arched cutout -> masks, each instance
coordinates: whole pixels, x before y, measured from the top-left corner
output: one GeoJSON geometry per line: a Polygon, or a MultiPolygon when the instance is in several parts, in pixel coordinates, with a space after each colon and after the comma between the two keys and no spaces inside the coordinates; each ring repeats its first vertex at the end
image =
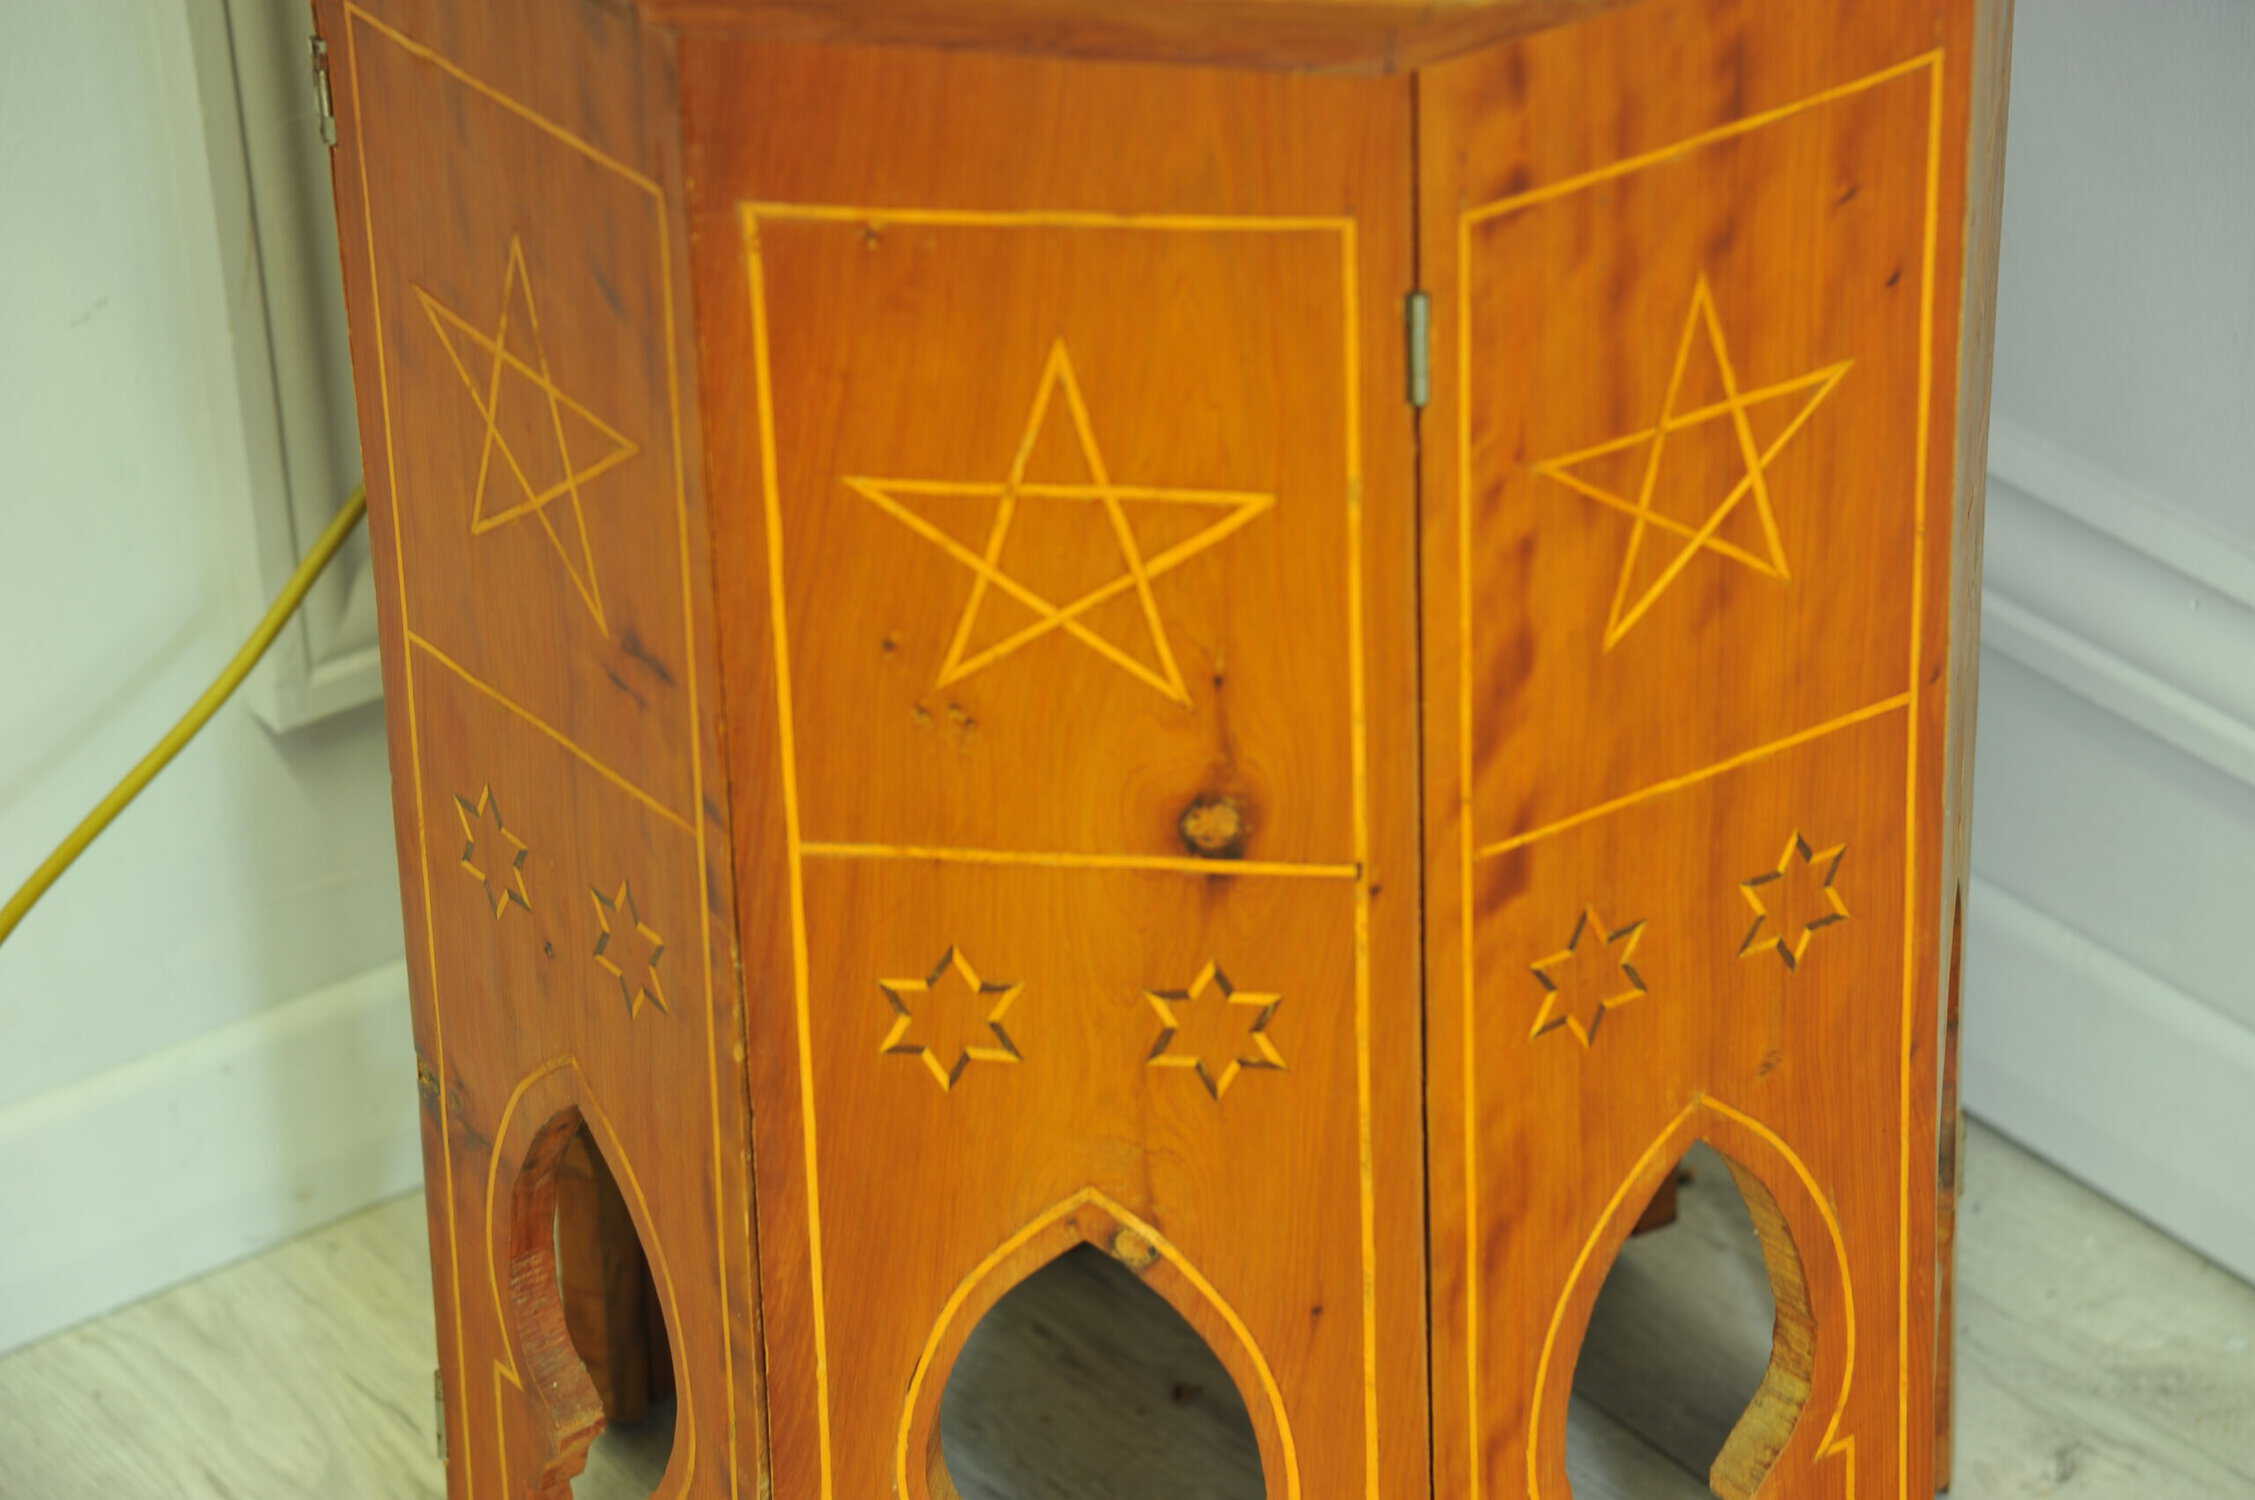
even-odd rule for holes
{"type": "Polygon", "coordinates": [[[962,1280],[941,1309],[911,1377],[902,1410],[895,1457],[895,1488],[909,1500],[961,1500],[946,1463],[940,1418],[943,1395],[970,1335],[1006,1295],[1048,1264],[1085,1244],[1111,1257],[1169,1305],[1206,1346],[1233,1384],[1252,1430],[1266,1494],[1276,1500],[1300,1500],[1300,1479],[1296,1447],[1274,1375],[1242,1319],[1197,1268],[1154,1227],[1095,1189],[1085,1189],[1049,1209],[1004,1241],[962,1280]]]}
{"type": "Polygon", "coordinates": [[[1694,1475],[1722,1495],[1741,1496],[1756,1488],[1806,1402],[1812,1339],[1805,1282],[1788,1238],[1776,1257],[1766,1249],[1759,1226],[1778,1222],[1774,1198],[1756,1180],[1743,1187],[1727,1159],[1703,1144],[1694,1146],[1661,1187],[1678,1198],[1678,1218],[1667,1233],[1639,1233],[1624,1245],[1602,1283],[1575,1368],[1573,1386],[1579,1413],[1569,1436],[1568,1469],[1577,1486],[1594,1479],[1609,1485],[1608,1461],[1620,1458],[1600,1438],[1608,1428],[1625,1428],[1641,1440],[1635,1460],[1664,1459],[1683,1471],[1683,1481],[1669,1492],[1695,1493],[1694,1475]],[[1779,1347],[1788,1329],[1796,1330],[1789,1347],[1779,1347]]]}
{"type": "Polygon", "coordinates": [[[1262,1500],[1266,1493],[1256,1438],[1240,1392],[1215,1353],[1181,1315],[1123,1262],[1085,1243],[1061,1254],[1010,1288],[972,1329],[942,1389],[939,1444],[944,1466],[962,1500],[1037,1500],[1047,1496],[1104,1494],[1126,1497],[1198,1495],[1204,1500],[1262,1500]]]}
{"type": "Polygon", "coordinates": [[[1709,1487],[1726,1500],[1753,1500],[1761,1494],[1846,1495],[1850,1489],[1855,1441],[1841,1430],[1854,1370],[1856,1307],[1839,1222],[1806,1165],[1767,1126],[1718,1101],[1698,1097],[1650,1145],[1612,1196],[1581,1250],[1555,1308],[1535,1372],[1535,1417],[1527,1452],[1530,1493],[1556,1500],[1571,1494],[1564,1461],[1571,1377],[1583,1353],[1599,1290],[1643,1210],[1694,1144],[1705,1142],[1722,1159],[1745,1207],[1773,1299],[1773,1325],[1766,1367],[1709,1471],[1709,1487]]]}
{"type": "MultiPolygon", "coordinates": [[[[532,1072],[514,1090],[497,1127],[486,1182],[485,1219],[493,1309],[503,1334],[502,1357],[494,1362],[495,1440],[503,1492],[511,1500],[572,1500],[574,1479],[586,1468],[591,1447],[606,1425],[603,1400],[574,1341],[564,1301],[558,1244],[558,1200],[566,1159],[582,1145],[601,1164],[616,1187],[630,1233],[646,1256],[657,1305],[655,1319],[671,1333],[679,1332],[678,1307],[662,1246],[653,1235],[648,1202],[606,1116],[586,1090],[576,1060],[562,1057],[532,1072]]],[[[679,1415],[653,1496],[674,1500],[687,1491],[694,1477],[697,1447],[687,1371],[678,1358],[678,1339],[666,1338],[679,1415]]],[[[644,1458],[642,1468],[659,1467],[659,1461],[644,1458]]]]}
{"type": "Polygon", "coordinates": [[[559,1292],[570,1339],[598,1394],[605,1418],[574,1493],[605,1498],[652,1495],[671,1457],[676,1418],[669,1332],[653,1275],[620,1186],[592,1135],[583,1128],[567,1149],[558,1167],[556,1231],[559,1292]]]}
{"type": "Polygon", "coordinates": [[[583,1126],[577,1109],[567,1109],[540,1128],[519,1167],[511,1196],[508,1222],[506,1299],[502,1315],[520,1364],[514,1378],[543,1411],[549,1455],[539,1472],[529,1477],[529,1493],[543,1500],[563,1500],[571,1495],[571,1481],[584,1466],[588,1449],[605,1424],[600,1398],[570,1339],[559,1288],[555,1238],[558,1167],[583,1126]]]}

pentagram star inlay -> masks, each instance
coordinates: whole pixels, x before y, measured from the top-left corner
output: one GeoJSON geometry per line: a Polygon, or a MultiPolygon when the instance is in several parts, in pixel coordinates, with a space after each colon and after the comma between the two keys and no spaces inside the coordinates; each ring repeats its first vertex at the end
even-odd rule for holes
{"type": "Polygon", "coordinates": [[[460,860],[462,868],[479,882],[497,920],[511,905],[530,911],[529,898],[522,875],[529,847],[504,825],[501,810],[489,787],[484,787],[474,801],[457,795],[453,798],[466,842],[460,860]]]}
{"type": "Polygon", "coordinates": [[[1239,991],[1211,960],[1185,990],[1144,991],[1162,1026],[1147,1060],[1151,1067],[1191,1069],[1214,1099],[1221,1099],[1245,1069],[1283,1070],[1286,1064],[1267,1032],[1282,999],[1276,994],[1239,991]]]}
{"type": "Polygon", "coordinates": [[[1191,702],[1155,596],[1154,581],[1243,527],[1275,504],[1274,493],[1117,484],[1111,477],[1065,343],[1060,337],[1051,348],[1006,476],[994,482],[848,476],[843,483],[971,571],[971,585],[939,669],[935,686],[946,686],[976,672],[1059,630],[1171,699],[1186,706],[1191,702]],[[1021,502],[1074,506],[1117,552],[1120,572],[1060,605],[1012,574],[1005,557],[1021,502]],[[1029,467],[1059,393],[1087,479],[1067,482],[1032,478],[1029,467]],[[1206,509],[1214,518],[1177,542],[1147,556],[1130,511],[1145,504],[1206,509]],[[993,503],[982,551],[967,546],[921,508],[981,502],[993,503]],[[1098,631],[1090,617],[1099,606],[1132,595],[1150,656],[1098,631]],[[995,593],[1031,611],[1035,619],[973,650],[974,634],[995,593]]]}
{"type": "Polygon", "coordinates": [[[1739,951],[1745,957],[1774,951],[1788,970],[1798,970],[1815,931],[1848,919],[1849,913],[1834,883],[1845,852],[1845,843],[1819,852],[1797,831],[1789,840],[1775,869],[1741,882],[1741,892],[1756,915],[1739,951]]]}
{"type": "Polygon", "coordinates": [[[1529,1036],[1536,1037],[1563,1026],[1588,1049],[1607,1013],[1646,994],[1646,985],[1631,961],[1646,924],[1641,920],[1610,931],[1593,906],[1581,913],[1564,949],[1530,965],[1546,996],[1529,1036]]]}
{"type": "Polygon", "coordinates": [[[1023,988],[1022,983],[983,981],[959,948],[950,947],[927,976],[919,979],[885,979],[877,982],[895,1016],[880,1046],[880,1053],[918,1057],[944,1092],[951,1090],[972,1062],[1015,1063],[1023,1056],[1004,1026],[1005,1016],[1023,988]]]}
{"type": "Polygon", "coordinates": [[[1767,475],[1770,465],[1847,373],[1853,361],[1843,360],[1808,373],[1750,390],[1741,389],[1705,275],[1697,281],[1677,345],[1672,372],[1653,426],[1532,465],[1535,472],[1631,519],[1605,627],[1602,647],[1609,651],[1646,614],[1701,551],[1735,562],[1765,577],[1785,581],[1791,577],[1767,475]],[[1693,520],[1666,513],[1657,504],[1670,437],[1718,420],[1729,423],[1742,475],[1715,503],[1693,502],[1693,520]],[[1687,406],[1686,378],[1702,335],[1722,397],[1687,406]],[[1676,552],[1647,584],[1633,586],[1648,531],[1663,532],[1678,544],[1676,552]],[[1757,440],[1749,413],[1771,402],[1797,398],[1799,406],[1766,443],[1757,440]],[[1720,534],[1740,505],[1750,499],[1760,529],[1758,545],[1739,545],[1720,534]],[[1595,476],[1642,451],[1641,471],[1633,498],[1595,476]]]}
{"type": "Polygon", "coordinates": [[[595,964],[617,981],[631,1019],[637,1018],[645,1002],[655,1005],[660,1012],[671,1014],[656,967],[666,948],[662,936],[644,921],[629,882],[622,880],[615,895],[606,895],[600,888],[590,888],[600,929],[593,951],[595,964]]]}
{"type": "Polygon", "coordinates": [[[469,529],[475,537],[531,516],[546,535],[580,597],[606,635],[605,611],[583,504],[583,487],[639,452],[637,445],[560,389],[551,371],[521,240],[511,236],[497,322],[484,330],[419,286],[413,289],[484,426],[469,529]],[[559,499],[563,516],[550,514],[559,499]]]}

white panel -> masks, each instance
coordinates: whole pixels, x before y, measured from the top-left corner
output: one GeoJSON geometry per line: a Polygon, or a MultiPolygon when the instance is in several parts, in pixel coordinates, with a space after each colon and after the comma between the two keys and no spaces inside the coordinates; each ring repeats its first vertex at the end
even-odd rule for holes
{"type": "MultiPolygon", "coordinates": [[[[2255,1027],[2255,986],[2235,936],[2248,925],[2255,886],[2255,793],[2198,761],[2190,760],[2009,657],[1996,652],[1986,660],[1976,794],[1975,867],[1981,875],[2144,969],[2155,984],[2171,986],[2249,1027],[2255,1027]]],[[[2250,1080],[2250,1125],[2255,1128],[2255,1080],[2250,1080]]]]}
{"type": "Polygon", "coordinates": [[[1973,842],[1977,889],[1969,913],[1963,1035],[1966,1105],[2239,1274],[2255,1277],[2255,1192],[2248,1191],[2248,1152],[2255,1139],[2255,986],[2243,947],[2255,889],[2255,558],[2143,493],[2004,422],[1995,434],[1973,842]]]}
{"type": "MultiPolygon", "coordinates": [[[[227,535],[238,580],[234,605],[246,631],[359,480],[360,466],[330,176],[308,47],[311,20],[303,0],[168,0],[181,8],[156,30],[176,54],[165,65],[178,121],[163,142],[176,158],[182,213],[191,235],[180,251],[207,289],[194,303],[211,325],[200,341],[222,430],[215,437],[225,482],[236,491],[236,522],[227,535]]],[[[246,700],[273,729],[286,730],[375,699],[381,692],[372,570],[364,534],[349,543],[248,687],[246,700]]]]}
{"type": "Polygon", "coordinates": [[[1983,629],[1990,662],[1984,667],[1976,795],[1976,866],[1990,878],[2186,992],[2255,1027],[2255,984],[2233,938],[2255,893],[2255,559],[2173,517],[2146,497],[2067,462],[2006,424],[1996,435],[1983,629]]]}
{"type": "Polygon", "coordinates": [[[2244,0],[2042,0],[2017,9],[1999,304],[1974,832],[1977,895],[1970,914],[1964,1028],[1967,1105],[2242,1274],[2255,1275],[2255,972],[2243,950],[2255,908],[2255,240],[2255,7],[2244,0]]]}
{"type": "Polygon", "coordinates": [[[1967,1102],[1986,1118],[2244,1278],[2255,1279],[2255,1194],[2247,1191],[2251,1087],[2255,1089],[2255,1034],[1993,886],[1977,880],[1969,903],[1967,997],[1963,1033],[1967,1102]]]}
{"type": "Polygon", "coordinates": [[[2030,0],[2017,6],[1996,358],[1998,413],[2149,489],[2255,552],[2255,260],[2255,84],[2255,6],[2244,0],[2030,0]]]}
{"type": "Polygon", "coordinates": [[[0,1203],[8,1204],[5,1254],[0,1256],[0,1353],[415,1186],[421,1173],[404,965],[396,963],[115,1070],[0,1111],[0,1203]]]}
{"type": "MultiPolygon", "coordinates": [[[[245,622],[228,592],[242,487],[228,452],[230,394],[213,381],[215,273],[196,233],[209,183],[184,180],[171,148],[180,117],[167,88],[190,88],[182,6],[145,0],[73,0],[71,4],[0,6],[0,426],[0,886],[12,887],[180,714],[239,643],[245,622]]],[[[0,1112],[10,1112],[398,958],[403,945],[381,721],[367,708],[282,737],[231,704],[72,869],[0,950],[0,1112]]],[[[165,1168],[145,1154],[115,1203],[65,1196],[49,1204],[10,1187],[0,1201],[0,1273],[6,1270],[29,1218],[53,1233],[94,1232],[69,1218],[163,1191],[165,1168]]],[[[294,1095],[253,1072],[236,1096],[262,1120],[244,1139],[318,1137],[322,1099],[294,1095]]],[[[213,1156],[204,1167],[255,1181],[255,1157],[213,1156]]]]}

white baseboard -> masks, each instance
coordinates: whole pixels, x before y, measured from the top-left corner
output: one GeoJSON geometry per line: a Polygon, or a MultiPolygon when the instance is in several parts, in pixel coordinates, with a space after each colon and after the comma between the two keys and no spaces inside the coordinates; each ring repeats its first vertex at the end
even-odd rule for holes
{"type": "Polygon", "coordinates": [[[2255,1194],[2247,1191],[2255,1142],[2255,1033],[1986,881],[1975,879],[1970,900],[1962,1035],[1964,1096],[1967,1108],[2242,1277],[2255,1281],[2255,1194]]]}
{"type": "Polygon", "coordinates": [[[2252,871],[2234,842],[2255,777],[2255,555],[2153,495],[2001,420],[1993,430],[1982,645],[2101,714],[2061,712],[2007,671],[1982,696],[1981,780],[1990,791],[1977,798],[1963,1031],[1967,1107],[2240,1275],[2255,1278],[2255,1039],[2230,896],[2252,871]],[[2158,914],[2148,893],[2175,889],[2183,898],[2158,914]]]}
{"type": "Polygon", "coordinates": [[[120,1068],[0,1111],[0,1353],[219,1266],[417,1185],[421,1175],[417,1109],[404,964],[395,962],[120,1068]]]}

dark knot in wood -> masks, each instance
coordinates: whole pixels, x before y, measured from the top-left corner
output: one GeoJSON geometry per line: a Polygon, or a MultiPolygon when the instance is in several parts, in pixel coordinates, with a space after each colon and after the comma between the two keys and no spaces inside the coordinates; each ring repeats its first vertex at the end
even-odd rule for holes
{"type": "Polygon", "coordinates": [[[1248,819],[1236,799],[1226,796],[1199,796],[1183,810],[1178,822],[1179,835],[1190,851],[1204,858],[1231,859],[1242,856],[1249,832],[1248,819]]]}

